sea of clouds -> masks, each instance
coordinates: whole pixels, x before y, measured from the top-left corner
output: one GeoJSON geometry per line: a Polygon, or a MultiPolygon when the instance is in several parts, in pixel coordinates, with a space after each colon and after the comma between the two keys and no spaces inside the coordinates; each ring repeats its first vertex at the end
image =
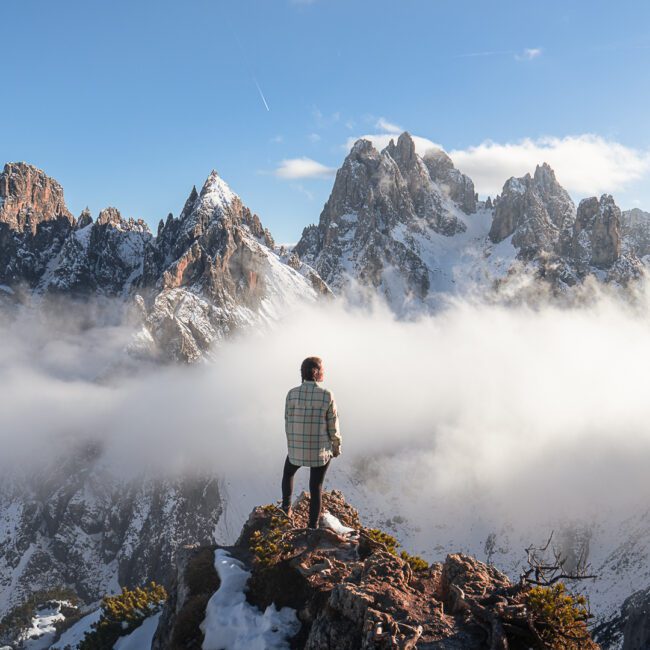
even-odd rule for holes
{"type": "Polygon", "coordinates": [[[336,471],[348,476],[348,482],[365,481],[386,497],[390,490],[409,491],[418,509],[425,503],[473,494],[516,513],[575,512],[627,507],[649,491],[650,403],[647,396],[650,349],[650,305],[643,291],[633,304],[603,295],[581,307],[489,305],[467,300],[454,300],[436,314],[407,322],[396,320],[385,307],[353,308],[340,301],[298,310],[268,330],[241,335],[223,346],[211,362],[189,367],[162,367],[122,362],[134,328],[115,319],[102,325],[65,309],[55,318],[26,313],[3,326],[0,341],[0,394],[2,466],[32,468],[86,439],[100,440],[109,466],[124,476],[213,472],[261,496],[277,498],[277,479],[286,450],[283,426],[284,399],[288,389],[299,383],[299,365],[306,355],[322,355],[326,370],[325,384],[334,391],[340,414],[344,454],[333,463],[329,487],[336,487],[336,471]]]}

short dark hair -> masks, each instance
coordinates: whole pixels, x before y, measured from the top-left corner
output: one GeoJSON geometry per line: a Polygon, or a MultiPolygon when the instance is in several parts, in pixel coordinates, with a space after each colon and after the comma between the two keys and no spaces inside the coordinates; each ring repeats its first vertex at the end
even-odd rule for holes
{"type": "Polygon", "coordinates": [[[300,370],[301,372],[301,377],[303,381],[314,381],[322,366],[322,358],[313,356],[307,358],[302,362],[300,370]]]}

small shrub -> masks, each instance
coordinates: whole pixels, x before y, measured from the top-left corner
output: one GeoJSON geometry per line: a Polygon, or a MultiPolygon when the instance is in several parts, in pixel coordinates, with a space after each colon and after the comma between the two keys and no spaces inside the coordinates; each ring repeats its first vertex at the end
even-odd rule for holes
{"type": "Polygon", "coordinates": [[[258,530],[252,533],[249,542],[250,549],[254,555],[256,561],[263,567],[269,567],[276,563],[280,558],[284,554],[291,550],[291,546],[288,542],[284,540],[284,534],[292,527],[290,522],[284,515],[277,514],[277,509],[272,505],[263,506],[264,511],[271,515],[268,526],[268,530],[264,532],[258,530]]]}
{"type": "Polygon", "coordinates": [[[123,588],[122,593],[115,596],[106,596],[102,601],[102,610],[99,620],[92,625],[91,631],[86,633],[85,637],[79,645],[79,650],[102,650],[106,648],[112,648],[119,637],[127,635],[140,625],[146,618],[159,611],[167,598],[167,593],[161,585],[151,582],[148,587],[137,587],[133,589],[123,588]]]}
{"type": "Polygon", "coordinates": [[[557,583],[549,587],[541,586],[531,587],[526,596],[527,604],[533,614],[536,626],[543,640],[552,650],[586,650],[599,648],[591,639],[586,623],[590,616],[584,596],[570,594],[563,583],[557,583]]]}
{"type": "MultiPolygon", "coordinates": [[[[366,529],[365,532],[374,541],[382,544],[387,548],[388,552],[396,556],[398,555],[397,550],[400,545],[396,538],[378,529],[366,529]]],[[[428,570],[429,566],[425,560],[419,556],[411,555],[405,551],[401,551],[399,557],[408,563],[413,572],[428,570]]]]}
{"type": "Polygon", "coordinates": [[[397,555],[396,548],[400,545],[396,538],[378,529],[366,529],[365,532],[371,539],[386,546],[388,552],[394,555],[397,555]]]}
{"type": "Polygon", "coordinates": [[[410,565],[412,572],[418,572],[425,571],[429,569],[429,564],[422,558],[420,556],[408,554],[405,550],[400,553],[400,557],[410,565]]]}

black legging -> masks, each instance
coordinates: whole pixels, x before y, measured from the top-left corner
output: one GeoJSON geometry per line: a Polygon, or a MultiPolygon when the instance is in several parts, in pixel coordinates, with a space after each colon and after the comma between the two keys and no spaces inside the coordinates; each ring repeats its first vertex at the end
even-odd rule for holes
{"type": "MultiPolygon", "coordinates": [[[[310,467],[310,475],[309,484],[310,496],[309,527],[313,529],[317,527],[322,505],[322,487],[324,482],[325,474],[329,466],[330,460],[325,465],[316,467],[310,467]]],[[[293,479],[296,472],[300,466],[293,465],[287,456],[285,461],[282,482],[282,503],[285,510],[290,506],[293,489],[293,479]]]]}

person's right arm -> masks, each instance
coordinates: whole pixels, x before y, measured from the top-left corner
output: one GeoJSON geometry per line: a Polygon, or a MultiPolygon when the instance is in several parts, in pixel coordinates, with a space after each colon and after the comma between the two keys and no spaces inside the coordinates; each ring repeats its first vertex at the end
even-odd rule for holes
{"type": "Polygon", "coordinates": [[[288,435],[289,429],[290,407],[290,394],[292,393],[288,392],[286,397],[285,404],[285,431],[288,435]]]}

